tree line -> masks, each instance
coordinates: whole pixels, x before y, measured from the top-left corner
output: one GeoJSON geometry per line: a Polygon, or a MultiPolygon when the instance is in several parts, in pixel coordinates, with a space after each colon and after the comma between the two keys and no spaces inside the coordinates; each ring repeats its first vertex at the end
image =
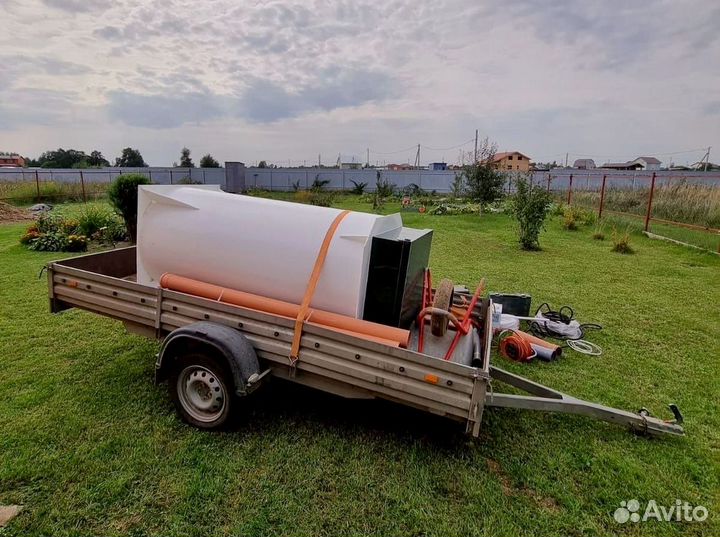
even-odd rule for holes
{"type": "MultiPolygon", "coordinates": [[[[127,147],[122,150],[120,157],[116,157],[113,165],[99,150],[93,150],[88,154],[81,150],[60,148],[43,152],[37,159],[25,159],[25,165],[29,167],[54,168],[71,168],[75,169],[109,167],[149,167],[138,149],[127,147]]],[[[172,166],[188,167],[195,168],[189,148],[182,147],[179,164],[174,162],[172,166]]],[[[209,153],[200,158],[199,167],[204,168],[219,168],[221,164],[209,153]]]]}

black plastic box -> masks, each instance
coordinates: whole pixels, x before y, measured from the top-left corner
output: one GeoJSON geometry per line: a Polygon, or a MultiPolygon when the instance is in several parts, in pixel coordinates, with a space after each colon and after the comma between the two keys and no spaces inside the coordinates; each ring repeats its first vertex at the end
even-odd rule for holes
{"type": "Polygon", "coordinates": [[[428,265],[433,231],[404,228],[373,237],[370,258],[363,319],[381,324],[408,329],[421,309],[422,302],[423,272],[428,265]]]}

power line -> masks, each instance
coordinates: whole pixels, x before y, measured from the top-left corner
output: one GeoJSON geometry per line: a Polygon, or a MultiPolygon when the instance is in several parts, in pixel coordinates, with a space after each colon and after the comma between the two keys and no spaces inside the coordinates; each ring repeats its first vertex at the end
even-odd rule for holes
{"type": "Polygon", "coordinates": [[[459,148],[468,144],[475,141],[475,138],[471,138],[471,139],[464,142],[460,144],[454,146],[443,148],[435,148],[423,145],[421,146],[425,149],[433,151],[446,151],[459,148]]]}
{"type": "Polygon", "coordinates": [[[376,151],[372,149],[369,149],[370,152],[374,154],[381,155],[392,155],[405,152],[412,150],[416,150],[418,145],[414,145],[407,148],[395,151],[387,152],[376,151]]]}

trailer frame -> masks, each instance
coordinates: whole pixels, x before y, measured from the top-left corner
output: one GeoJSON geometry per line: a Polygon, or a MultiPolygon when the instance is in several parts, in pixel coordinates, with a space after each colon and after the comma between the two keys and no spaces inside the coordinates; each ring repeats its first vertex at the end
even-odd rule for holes
{"type": "MultiPolygon", "coordinates": [[[[243,334],[254,348],[263,370],[251,383],[252,389],[242,393],[253,391],[265,377],[274,376],[345,397],[358,398],[380,398],[403,404],[465,423],[465,431],[474,437],[479,436],[484,407],[489,406],[579,414],[630,427],[634,431],[656,435],[663,434],[683,435],[682,417],[673,405],[674,420],[665,421],[652,417],[647,412],[633,413],[580,400],[490,365],[492,330],[489,299],[482,299],[479,308],[483,324],[481,364],[475,368],[405,349],[388,346],[317,326],[307,325],[303,330],[298,360],[294,364],[289,358],[294,332],[294,320],[169,290],[140,284],[134,281],[136,270],[136,249],[132,246],[78,256],[49,263],[47,269],[50,309],[54,314],[74,307],[122,321],[128,331],[161,340],[177,329],[199,322],[210,322],[233,328],[243,334]],[[524,390],[531,395],[497,394],[490,384],[494,380],[524,390]]],[[[162,368],[161,355],[155,366],[162,368]]]]}

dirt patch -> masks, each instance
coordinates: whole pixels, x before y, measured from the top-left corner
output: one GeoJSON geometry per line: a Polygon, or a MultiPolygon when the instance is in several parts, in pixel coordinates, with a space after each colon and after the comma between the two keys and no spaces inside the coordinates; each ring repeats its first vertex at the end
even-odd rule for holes
{"type": "Polygon", "coordinates": [[[21,209],[0,201],[0,222],[4,223],[15,222],[20,222],[33,220],[33,218],[28,211],[21,209]]]}
{"type": "Polygon", "coordinates": [[[0,505],[0,528],[4,527],[14,518],[19,514],[23,507],[19,505],[0,505]]]}
{"type": "Polygon", "coordinates": [[[519,488],[514,487],[510,479],[502,470],[498,462],[491,459],[487,459],[487,464],[491,473],[497,476],[500,481],[501,487],[504,495],[508,496],[517,495],[521,495],[532,500],[540,508],[550,511],[555,512],[559,510],[559,506],[556,500],[550,497],[545,497],[533,490],[525,487],[519,488]]]}

